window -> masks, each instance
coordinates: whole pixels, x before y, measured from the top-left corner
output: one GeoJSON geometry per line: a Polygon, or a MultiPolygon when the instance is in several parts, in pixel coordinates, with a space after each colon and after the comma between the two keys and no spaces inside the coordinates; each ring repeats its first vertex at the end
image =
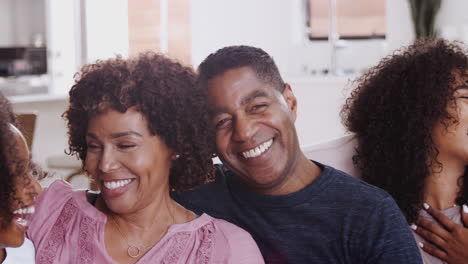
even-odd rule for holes
{"type": "Polygon", "coordinates": [[[307,20],[309,31],[309,39],[314,40],[328,40],[329,27],[331,19],[329,16],[329,11],[330,3],[336,3],[336,31],[339,35],[341,39],[360,39],[385,38],[386,31],[385,14],[385,0],[307,0],[307,16],[307,20]]]}
{"type": "Polygon", "coordinates": [[[190,0],[144,0],[134,1],[128,0],[129,49],[129,53],[131,56],[144,51],[161,51],[166,52],[169,56],[187,64],[191,63],[191,36],[190,13],[190,0]],[[161,16],[167,16],[166,26],[161,24],[161,16]],[[161,38],[167,38],[162,42],[166,42],[167,47],[161,48],[161,38]],[[165,10],[161,10],[161,1],[165,2],[166,6],[165,10]]]}

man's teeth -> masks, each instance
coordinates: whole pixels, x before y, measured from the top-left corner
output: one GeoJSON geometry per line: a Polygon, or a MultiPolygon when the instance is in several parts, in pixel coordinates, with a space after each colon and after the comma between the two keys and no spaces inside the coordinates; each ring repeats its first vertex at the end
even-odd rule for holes
{"type": "Polygon", "coordinates": [[[242,152],[243,157],[247,159],[249,158],[253,158],[259,156],[267,150],[269,149],[272,144],[273,140],[274,139],[271,139],[267,141],[258,146],[257,147],[247,151],[242,152]]]}
{"type": "Polygon", "coordinates": [[[105,181],[104,184],[104,186],[108,189],[112,190],[117,188],[122,187],[128,184],[133,180],[130,179],[126,179],[128,180],[109,181],[105,181]]]}
{"type": "Polygon", "coordinates": [[[14,211],[13,214],[33,214],[35,211],[35,207],[33,206],[29,206],[31,207],[23,208],[19,209],[14,211]]]}

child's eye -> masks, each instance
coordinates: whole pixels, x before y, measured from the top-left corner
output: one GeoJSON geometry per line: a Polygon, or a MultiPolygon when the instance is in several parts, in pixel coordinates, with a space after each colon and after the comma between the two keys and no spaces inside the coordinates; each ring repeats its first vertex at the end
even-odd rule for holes
{"type": "Polygon", "coordinates": [[[87,147],[89,149],[95,149],[99,148],[99,145],[95,144],[88,144],[87,147]]]}
{"type": "Polygon", "coordinates": [[[100,151],[101,147],[99,144],[93,143],[88,143],[87,146],[87,151],[92,152],[96,152],[100,151]]]}

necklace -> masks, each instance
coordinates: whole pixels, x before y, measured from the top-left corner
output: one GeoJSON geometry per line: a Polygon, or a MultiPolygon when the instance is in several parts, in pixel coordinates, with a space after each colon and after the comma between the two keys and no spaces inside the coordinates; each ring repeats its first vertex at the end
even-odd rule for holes
{"type": "Polygon", "coordinates": [[[140,247],[129,243],[127,238],[120,229],[120,228],[113,215],[111,213],[111,218],[116,226],[118,231],[124,239],[127,245],[127,253],[129,257],[134,258],[138,258],[142,253],[146,251],[147,247],[141,246],[140,247]]]}
{"type": "MultiPolygon", "coordinates": [[[[139,258],[142,253],[147,252],[145,251],[151,247],[139,246],[133,245],[128,242],[128,238],[125,236],[121,230],[119,225],[112,214],[110,214],[112,220],[117,228],[117,229],[120,234],[124,239],[127,245],[127,253],[129,257],[134,258],[139,258]]],[[[167,208],[170,213],[172,219],[172,223],[175,223],[175,220],[173,215],[171,211],[166,205],[167,208]]],[[[161,234],[164,235],[164,234],[165,233],[161,234]]]]}

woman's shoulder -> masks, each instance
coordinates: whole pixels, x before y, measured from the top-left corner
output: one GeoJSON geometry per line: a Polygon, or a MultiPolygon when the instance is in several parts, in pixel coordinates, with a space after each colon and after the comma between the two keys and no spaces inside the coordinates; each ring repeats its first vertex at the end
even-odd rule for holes
{"type": "Polygon", "coordinates": [[[213,234],[210,240],[214,242],[213,259],[218,260],[222,259],[228,256],[229,262],[226,263],[263,263],[263,258],[256,243],[250,234],[240,227],[225,220],[212,217],[204,214],[210,220],[206,227],[211,226],[210,230],[213,234]]]}
{"type": "Polygon", "coordinates": [[[222,219],[216,218],[209,216],[210,217],[213,224],[219,232],[221,232],[227,236],[231,239],[239,237],[247,237],[251,239],[251,235],[246,231],[240,227],[234,224],[222,219]]]}
{"type": "Polygon", "coordinates": [[[249,233],[243,229],[225,220],[213,217],[205,213],[204,213],[193,220],[187,223],[174,226],[170,228],[174,231],[189,231],[197,233],[206,232],[228,236],[230,240],[234,236],[246,236],[251,238],[249,233]]]}
{"type": "Polygon", "coordinates": [[[39,195],[36,201],[36,211],[35,215],[40,214],[48,214],[52,211],[56,211],[57,207],[61,207],[66,201],[70,199],[73,193],[73,190],[70,184],[62,180],[56,180],[43,190],[39,195]]]}
{"type": "MultiPolygon", "coordinates": [[[[62,180],[56,180],[43,191],[36,200],[36,209],[34,214],[32,217],[28,232],[28,235],[33,241],[44,235],[55,226],[57,221],[64,224],[68,223],[73,218],[84,218],[92,213],[87,211],[93,211],[93,205],[87,206],[92,209],[87,209],[85,190],[78,191],[74,190],[70,184],[62,180]]],[[[96,219],[99,217],[91,216],[92,219],[96,219]]]]}

